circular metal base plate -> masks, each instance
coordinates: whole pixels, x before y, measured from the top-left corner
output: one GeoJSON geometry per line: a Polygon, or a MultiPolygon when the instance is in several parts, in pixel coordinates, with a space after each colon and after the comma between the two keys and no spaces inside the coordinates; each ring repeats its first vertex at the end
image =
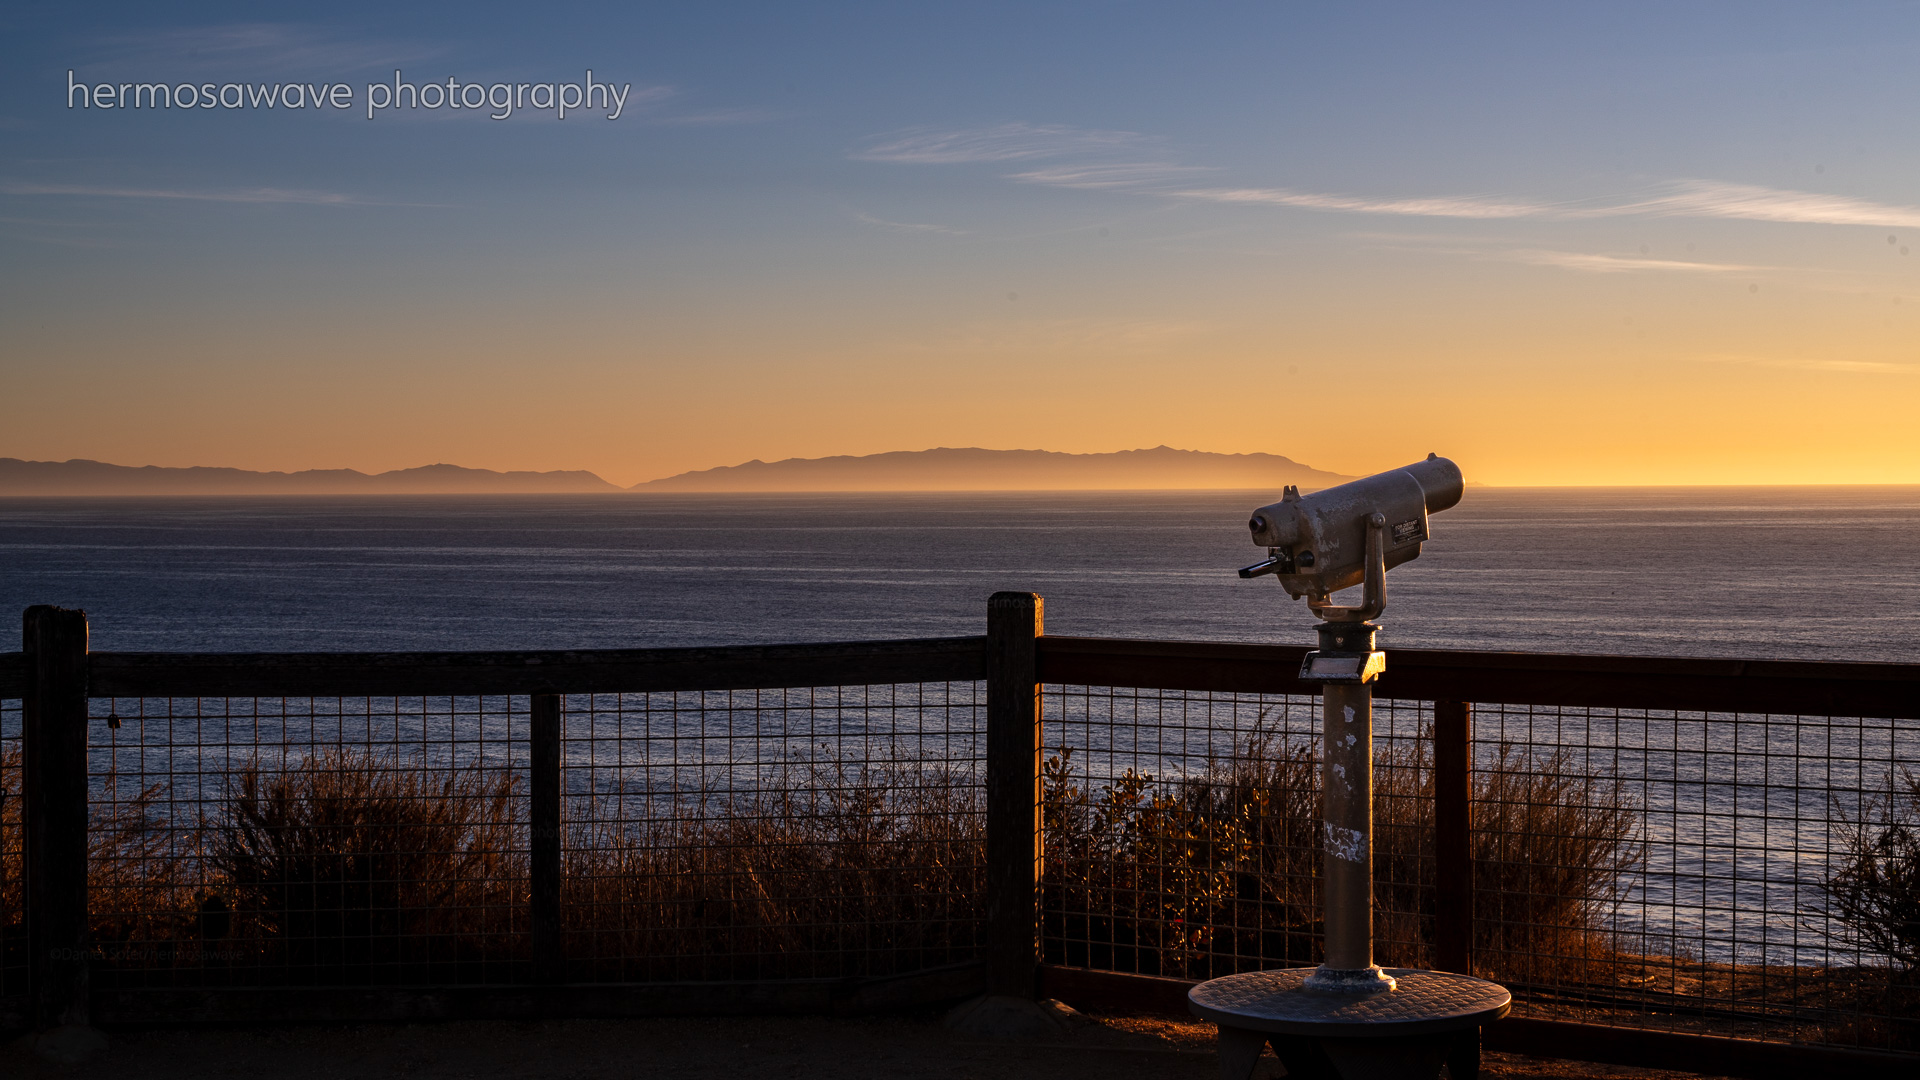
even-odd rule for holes
{"type": "Polygon", "coordinates": [[[1494,983],[1462,975],[1411,969],[1384,969],[1398,984],[1391,992],[1346,996],[1309,993],[1301,986],[1316,968],[1298,968],[1227,976],[1202,983],[1189,992],[1190,1010],[1198,1017],[1243,1030],[1321,1037],[1410,1035],[1454,1031],[1500,1019],[1511,1010],[1511,996],[1506,989],[1494,983]]]}

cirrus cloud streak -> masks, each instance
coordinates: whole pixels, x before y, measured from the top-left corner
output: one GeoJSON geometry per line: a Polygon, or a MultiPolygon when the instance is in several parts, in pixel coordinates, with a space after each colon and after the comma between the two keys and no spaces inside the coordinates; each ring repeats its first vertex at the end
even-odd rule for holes
{"type": "Polygon", "coordinates": [[[1920,365],[1875,361],[1814,358],[1786,358],[1720,355],[1700,357],[1703,362],[1783,369],[1876,374],[1907,375],[1920,374],[1920,365]]]}
{"type": "Polygon", "coordinates": [[[1583,220],[1630,217],[1687,217],[1792,224],[1820,224],[1898,228],[1920,227],[1920,206],[1881,203],[1861,198],[1706,179],[1677,179],[1613,200],[1540,200],[1499,193],[1386,196],[1304,190],[1290,187],[1192,186],[1194,178],[1221,170],[1178,162],[1153,138],[1135,132],[1010,123],[981,128],[949,130],[913,129],[881,137],[851,156],[858,160],[907,165],[952,165],[1050,161],[1047,165],[1006,175],[1006,180],[1047,186],[1127,192],[1147,196],[1234,205],[1267,206],[1333,213],[1481,220],[1583,220]]]}
{"type": "Polygon", "coordinates": [[[63,184],[0,183],[0,194],[27,196],[58,196],[200,201],[234,203],[326,205],[373,205],[366,200],[335,192],[260,187],[256,188],[208,190],[134,188],[63,184]]]}

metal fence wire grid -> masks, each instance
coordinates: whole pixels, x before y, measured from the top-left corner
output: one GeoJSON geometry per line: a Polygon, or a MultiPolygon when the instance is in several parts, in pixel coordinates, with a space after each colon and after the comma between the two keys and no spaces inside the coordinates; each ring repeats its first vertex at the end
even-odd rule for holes
{"type": "MultiPolygon", "coordinates": [[[[864,1008],[1097,983],[1150,997],[1172,982],[1319,963],[1322,932],[1320,698],[1296,677],[1303,648],[1046,637],[1036,597],[1001,593],[986,637],[598,653],[201,655],[88,653],[80,613],[31,609],[27,652],[0,656],[0,1024],[223,1017],[352,1011],[375,999],[323,995],[358,989],[598,988],[636,993],[624,1010],[864,1008]]],[[[1920,666],[1687,661],[1397,650],[1374,702],[1373,931],[1378,963],[1470,972],[1513,989],[1517,1017],[1646,1039],[1707,1037],[1904,1054],[1920,1051],[1920,666]]],[[[486,1009],[583,1009],[586,997],[506,996],[486,1009]]]]}

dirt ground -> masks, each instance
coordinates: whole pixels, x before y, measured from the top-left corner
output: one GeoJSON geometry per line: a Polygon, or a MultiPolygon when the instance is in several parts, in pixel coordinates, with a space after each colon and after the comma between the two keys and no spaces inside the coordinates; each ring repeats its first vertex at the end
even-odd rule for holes
{"type": "MultiPolygon", "coordinates": [[[[698,1080],[922,1077],[943,1080],[1109,1080],[1120,1070],[1131,1080],[1217,1080],[1212,1025],[1154,1018],[1093,1017],[1056,1037],[1011,1042],[964,1036],[945,1029],[939,1013],[920,1016],[850,1019],[767,1017],[231,1029],[178,1029],[110,1032],[108,1049],[83,1065],[64,1069],[39,1059],[27,1038],[0,1047],[0,1075],[13,1080],[109,1078],[113,1080],[357,1080],[364,1077],[421,1080],[590,1080],[636,1077],[698,1080]]],[[[1489,1055],[1482,1075],[1503,1080],[1682,1079],[1692,1074],[1489,1055]]],[[[1269,1055],[1255,1075],[1266,1080],[1285,1075],[1269,1055]]]]}

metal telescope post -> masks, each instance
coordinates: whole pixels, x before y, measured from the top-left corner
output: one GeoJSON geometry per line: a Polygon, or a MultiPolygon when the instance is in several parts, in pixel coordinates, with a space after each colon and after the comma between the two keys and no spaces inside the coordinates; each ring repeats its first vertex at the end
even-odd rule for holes
{"type": "Polygon", "coordinates": [[[1304,657],[1298,679],[1319,685],[1322,695],[1323,899],[1324,961],[1319,967],[1244,972],[1203,982],[1188,993],[1191,1012],[1218,1024],[1221,1080],[1249,1080],[1265,1046],[1271,1044],[1291,1077],[1319,1080],[1433,1080],[1445,1058],[1455,1080],[1472,1080],[1478,1069],[1478,1028],[1507,1014],[1512,996],[1501,986],[1466,975],[1401,968],[1383,971],[1373,957],[1372,806],[1372,684],[1385,669],[1385,654],[1375,649],[1376,619],[1385,608],[1385,572],[1416,557],[1427,535],[1427,515],[1457,505],[1465,482],[1454,463],[1430,454],[1427,460],[1306,496],[1289,486],[1280,502],[1257,509],[1249,523],[1255,543],[1268,549],[1269,559],[1239,571],[1243,579],[1273,574],[1294,598],[1304,598],[1317,617],[1318,649],[1304,657]],[[1359,606],[1334,606],[1330,594],[1358,583],[1364,590],[1359,606]]]}
{"type": "Polygon", "coordinates": [[[1309,992],[1336,994],[1371,993],[1393,990],[1397,982],[1373,963],[1372,801],[1372,683],[1385,668],[1385,653],[1376,650],[1377,617],[1385,607],[1384,516],[1376,513],[1367,519],[1367,553],[1362,605],[1355,607],[1333,607],[1324,595],[1308,598],[1309,607],[1325,621],[1317,626],[1319,649],[1303,658],[1300,679],[1321,684],[1323,701],[1323,897],[1324,961],[1304,985],[1309,992]]]}

